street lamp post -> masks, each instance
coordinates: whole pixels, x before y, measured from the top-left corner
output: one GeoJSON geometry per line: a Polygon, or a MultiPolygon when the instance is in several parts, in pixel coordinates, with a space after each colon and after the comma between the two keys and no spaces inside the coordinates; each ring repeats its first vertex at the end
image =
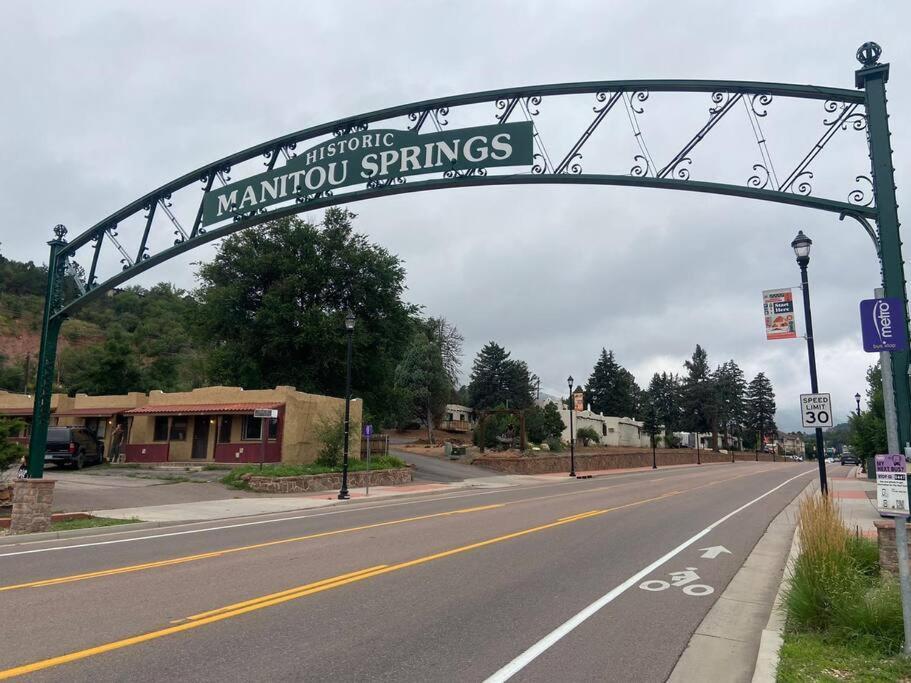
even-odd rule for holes
{"type": "Polygon", "coordinates": [[[856,402],[857,410],[857,415],[859,418],[860,414],[860,404],[861,396],[858,392],[854,396],[856,402]]]}
{"type": "Polygon", "coordinates": [[[349,499],[348,482],[349,447],[349,435],[351,388],[352,343],[355,320],[353,313],[349,311],[345,318],[345,328],[347,335],[346,378],[345,401],[344,431],[343,444],[343,461],[342,482],[338,497],[339,501],[349,499]]]}
{"type": "Polygon", "coordinates": [[[574,460],[574,443],[573,420],[574,404],[573,389],[574,381],[572,376],[570,375],[567,380],[569,389],[569,397],[568,401],[569,415],[569,421],[571,458],[570,465],[571,463],[570,477],[575,477],[576,475],[574,460]]]}
{"type": "MultiPolygon", "coordinates": [[[[810,301],[807,272],[810,249],[812,242],[801,230],[791,243],[801,272],[801,284],[803,297],[808,357],[812,393],[818,393],[818,386],[810,301]]],[[[816,448],[821,490],[824,496],[828,494],[827,480],[824,460],[823,435],[821,427],[817,427],[815,431],[816,437],[816,448]]]]}

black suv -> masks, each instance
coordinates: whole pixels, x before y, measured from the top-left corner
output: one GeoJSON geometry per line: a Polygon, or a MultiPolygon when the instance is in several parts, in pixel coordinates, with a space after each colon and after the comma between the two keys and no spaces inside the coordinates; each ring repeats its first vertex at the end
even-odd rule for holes
{"type": "Polygon", "coordinates": [[[95,433],[84,427],[48,427],[47,444],[45,458],[45,463],[51,463],[60,466],[67,465],[79,470],[87,464],[99,464],[103,462],[104,444],[95,433]]]}
{"type": "Polygon", "coordinates": [[[843,465],[850,464],[859,465],[860,461],[859,457],[851,453],[842,453],[840,460],[840,464],[843,465]]]}

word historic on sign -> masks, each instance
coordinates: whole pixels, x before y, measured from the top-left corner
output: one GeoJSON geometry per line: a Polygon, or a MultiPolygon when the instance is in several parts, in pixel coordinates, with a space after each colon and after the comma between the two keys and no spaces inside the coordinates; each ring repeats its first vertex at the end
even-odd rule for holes
{"type": "Polygon", "coordinates": [[[235,216],[259,211],[268,206],[293,199],[301,201],[337,188],[412,175],[532,164],[533,160],[533,126],[530,121],[450,130],[428,134],[420,134],[409,131],[383,129],[360,131],[324,142],[290,159],[283,167],[229,184],[206,195],[203,206],[203,224],[208,225],[235,216]]]}

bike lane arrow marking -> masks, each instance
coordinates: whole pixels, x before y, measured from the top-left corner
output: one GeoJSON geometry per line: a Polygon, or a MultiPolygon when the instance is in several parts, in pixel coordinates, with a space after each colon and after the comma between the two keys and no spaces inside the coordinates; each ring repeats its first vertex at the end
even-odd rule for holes
{"type": "Polygon", "coordinates": [[[715,559],[721,554],[725,553],[732,554],[728,549],[723,546],[715,546],[700,549],[698,549],[704,551],[700,557],[710,559],[715,559]]]}

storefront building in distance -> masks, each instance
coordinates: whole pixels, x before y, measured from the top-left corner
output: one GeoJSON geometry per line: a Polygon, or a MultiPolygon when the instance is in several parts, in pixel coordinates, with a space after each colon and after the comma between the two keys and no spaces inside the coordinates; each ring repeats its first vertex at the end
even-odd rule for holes
{"type": "MultiPolygon", "coordinates": [[[[87,426],[104,441],[106,454],[111,454],[112,436],[118,423],[123,427],[124,437],[121,449],[127,462],[162,463],[168,462],[227,463],[307,463],[315,460],[321,445],[320,433],[326,425],[340,421],[344,414],[344,399],[298,392],[292,387],[281,386],[266,390],[245,390],[241,388],[220,386],[175,393],[156,391],[115,396],[53,395],[51,424],[58,426],[87,426]],[[263,419],[253,416],[257,409],[276,410],[277,419],[266,419],[266,441],[262,439],[263,419]]],[[[0,416],[22,418],[28,425],[16,440],[27,443],[32,397],[0,391],[0,416]]],[[[360,453],[360,428],[363,403],[355,398],[351,403],[350,453],[360,453]]]]}

